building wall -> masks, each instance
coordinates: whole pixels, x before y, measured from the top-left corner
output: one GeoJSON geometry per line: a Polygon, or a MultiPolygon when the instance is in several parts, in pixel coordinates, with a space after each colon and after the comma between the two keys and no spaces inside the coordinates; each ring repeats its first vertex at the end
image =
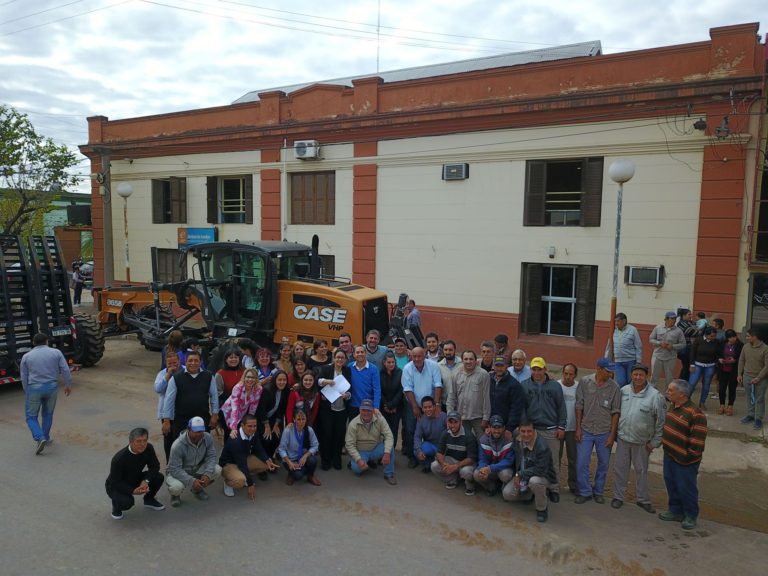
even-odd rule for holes
{"type": "MultiPolygon", "coordinates": [[[[471,346],[498,332],[506,332],[529,350],[547,349],[551,361],[590,364],[608,338],[617,187],[607,175],[613,159],[632,159],[638,167],[634,178],[625,185],[618,304],[645,336],[669,309],[682,305],[721,315],[730,326],[744,309],[742,289],[749,271],[739,262],[749,251],[747,228],[754,182],[748,174],[756,156],[752,136],[761,130],[757,114],[742,114],[764,94],[761,53],[754,24],[710,29],[711,41],[593,58],[581,58],[392,83],[373,77],[353,81],[351,87],[313,85],[293,93],[260,93],[260,102],[111,122],[101,116],[89,119],[89,144],[82,149],[92,157],[93,172],[102,168],[100,150],[108,148],[116,159],[110,164],[113,182],[132,181],[135,194],[128,200],[133,278],[147,280],[149,246],[175,247],[177,225],[151,225],[149,179],[186,175],[190,226],[205,226],[205,176],[248,173],[254,176],[254,225],[220,225],[220,239],[287,239],[309,243],[314,233],[321,235],[320,253],[336,255],[336,273],[386,291],[393,302],[403,290],[418,300],[426,325],[471,346]],[[594,339],[587,342],[521,332],[521,262],[598,266],[594,339]],[[526,161],[589,157],[604,157],[602,212],[600,227],[524,227],[522,221],[526,161]],[[290,226],[289,173],[316,170],[336,170],[336,223],[332,226],[290,226]],[[662,288],[624,286],[623,266],[663,265],[668,275],[662,288]],[[323,143],[323,161],[293,161],[292,143],[313,138],[323,143]],[[443,163],[469,163],[470,179],[447,183],[440,178],[443,163]],[[732,135],[718,139],[713,129],[730,113],[732,135]],[[708,122],[704,132],[692,127],[700,117],[708,122]],[[739,97],[738,110],[732,111],[733,93],[739,97]]],[[[120,271],[122,255],[122,204],[118,197],[112,204],[115,270],[120,271]]],[[[94,186],[94,230],[100,228],[100,200],[94,186]]]]}

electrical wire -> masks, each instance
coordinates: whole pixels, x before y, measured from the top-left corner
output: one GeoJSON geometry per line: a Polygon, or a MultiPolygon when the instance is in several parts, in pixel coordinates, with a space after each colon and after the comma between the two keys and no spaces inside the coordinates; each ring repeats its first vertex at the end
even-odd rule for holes
{"type": "Polygon", "coordinates": [[[122,0],[112,4],[93,9],[87,11],[46,22],[7,32],[0,33],[0,37],[13,35],[30,30],[36,29],[60,22],[73,19],[96,12],[108,9],[134,1],[132,0],[122,0]]]}
{"type": "Polygon", "coordinates": [[[17,17],[13,19],[0,22],[0,26],[35,16],[70,6],[76,4],[80,3],[84,0],[76,0],[62,5],[56,6],[36,12],[17,17]]]}

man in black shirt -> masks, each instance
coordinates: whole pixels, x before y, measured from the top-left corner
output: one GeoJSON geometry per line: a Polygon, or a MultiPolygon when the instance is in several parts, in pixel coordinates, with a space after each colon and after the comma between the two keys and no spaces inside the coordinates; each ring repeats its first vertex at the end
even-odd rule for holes
{"type": "Polygon", "coordinates": [[[160,465],[153,446],[148,441],[148,431],[144,428],[134,428],[129,435],[129,445],[116,453],[111,462],[110,472],[105,484],[107,494],[112,500],[112,519],[119,520],[123,518],[123,511],[132,508],[134,504],[134,496],[143,495],[144,507],[159,511],[164,510],[165,506],[154,498],[163,483],[164,477],[159,471],[160,465]]]}

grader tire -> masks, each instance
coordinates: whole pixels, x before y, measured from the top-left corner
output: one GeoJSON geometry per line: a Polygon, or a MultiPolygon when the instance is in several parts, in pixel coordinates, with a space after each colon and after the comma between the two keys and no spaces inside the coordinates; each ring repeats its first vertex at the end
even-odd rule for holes
{"type": "Polygon", "coordinates": [[[104,338],[101,326],[96,321],[92,316],[84,314],[75,314],[75,320],[77,332],[77,337],[75,345],[75,354],[72,361],[85,367],[90,367],[96,364],[102,357],[104,353],[104,338]]]}

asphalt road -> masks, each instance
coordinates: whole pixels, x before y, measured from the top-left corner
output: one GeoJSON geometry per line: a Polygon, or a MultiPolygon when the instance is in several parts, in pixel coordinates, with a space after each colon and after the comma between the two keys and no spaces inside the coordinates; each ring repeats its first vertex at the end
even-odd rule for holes
{"type": "MultiPolygon", "coordinates": [[[[6,465],[0,468],[0,573],[4,576],[52,575],[195,574],[209,573],[352,574],[599,574],[659,575],[685,572],[705,574],[727,573],[737,567],[741,574],[762,574],[768,534],[701,519],[697,530],[686,532],[628,504],[619,511],[593,503],[577,506],[567,498],[550,507],[550,521],[544,525],[536,523],[533,506],[505,503],[499,497],[465,496],[462,489],[446,491],[436,479],[405,468],[402,457],[397,458],[399,486],[386,485],[379,469],[357,479],[348,470],[320,472],[321,488],[302,483],[287,487],[282,472],[257,485],[257,503],[249,502],[241,491],[233,500],[223,497],[220,481],[211,488],[211,501],[201,503],[185,495],[182,507],[156,512],[137,505],[120,521],[112,521],[104,484],[112,454],[127,443],[127,432],[136,425],[149,426],[158,453],[162,453],[152,382],[159,363],[158,354],[146,352],[131,337],[108,340],[106,356],[97,367],[76,373],[74,393],[68,398],[60,394],[53,431],[54,443],[40,456],[34,456],[34,445],[23,421],[23,394],[20,387],[0,387],[0,446],[6,465]]],[[[729,500],[728,478],[713,478],[721,484],[724,502],[729,500]]],[[[766,510],[765,492],[756,492],[755,507],[766,510]]],[[[663,507],[663,495],[657,490],[652,494],[657,507],[663,507]]],[[[158,498],[167,504],[170,498],[163,487],[158,498]]]]}

